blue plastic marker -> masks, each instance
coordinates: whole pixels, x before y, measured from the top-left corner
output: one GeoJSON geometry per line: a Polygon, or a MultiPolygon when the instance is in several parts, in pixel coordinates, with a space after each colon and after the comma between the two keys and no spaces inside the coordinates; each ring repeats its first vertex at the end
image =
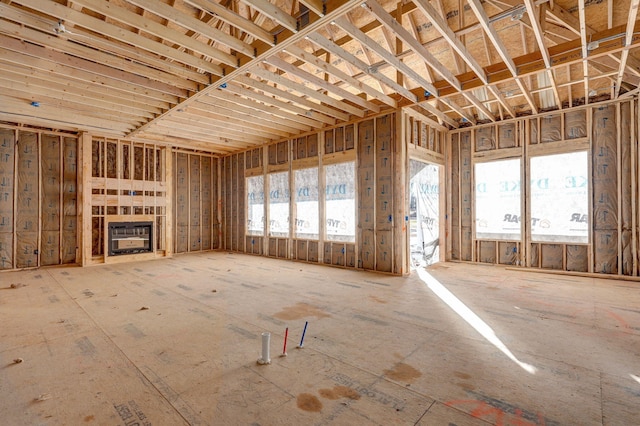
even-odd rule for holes
{"type": "Polygon", "coordinates": [[[305,321],[305,325],[303,331],[300,343],[298,347],[301,348],[303,347],[303,342],[305,335],[308,324],[308,321],[305,321]]]}

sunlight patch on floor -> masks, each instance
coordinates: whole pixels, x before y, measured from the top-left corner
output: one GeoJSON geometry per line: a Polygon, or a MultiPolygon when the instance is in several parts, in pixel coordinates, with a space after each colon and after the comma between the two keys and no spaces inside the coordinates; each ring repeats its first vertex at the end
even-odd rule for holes
{"type": "Polygon", "coordinates": [[[498,337],[490,326],[477,315],[435,278],[422,268],[418,268],[417,271],[419,277],[436,295],[488,341],[501,351],[510,359],[527,372],[531,374],[535,374],[537,370],[535,366],[520,361],[498,337]]]}

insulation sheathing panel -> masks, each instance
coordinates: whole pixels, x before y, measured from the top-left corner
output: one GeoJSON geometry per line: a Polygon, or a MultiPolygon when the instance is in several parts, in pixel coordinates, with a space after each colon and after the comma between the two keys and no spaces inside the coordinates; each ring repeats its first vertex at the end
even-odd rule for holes
{"type": "Polygon", "coordinates": [[[356,266],[355,253],[355,244],[346,244],[346,266],[349,267],[354,267],[356,266]]]}
{"type": "Polygon", "coordinates": [[[460,161],[459,140],[459,136],[457,133],[452,135],[451,152],[451,258],[454,260],[460,260],[460,224],[459,226],[460,216],[459,214],[460,210],[459,196],[460,186],[460,161]]]}
{"type": "Polygon", "coordinates": [[[41,234],[41,240],[40,257],[41,265],[58,265],[60,258],[59,260],[60,235],[59,231],[45,231],[43,230],[41,234]]]}
{"type": "Polygon", "coordinates": [[[239,228],[238,223],[238,214],[240,213],[240,209],[238,205],[238,183],[238,155],[236,154],[231,156],[230,190],[229,195],[230,204],[227,209],[229,213],[228,218],[230,225],[231,236],[230,234],[231,244],[230,249],[234,251],[238,251],[239,244],[238,243],[238,232],[239,228]]]}
{"type": "Polygon", "coordinates": [[[583,109],[565,113],[565,139],[571,139],[582,138],[587,136],[587,128],[586,115],[587,111],[583,109]]]}
{"type": "Polygon", "coordinates": [[[371,230],[362,230],[360,239],[361,247],[359,259],[360,259],[360,266],[364,269],[373,270],[375,265],[375,241],[374,232],[371,230]]]}
{"type": "Polygon", "coordinates": [[[537,118],[533,118],[528,121],[529,127],[529,133],[530,141],[529,139],[530,144],[538,144],[539,142],[538,120],[537,118]]]}
{"type": "Polygon", "coordinates": [[[483,151],[492,150],[496,148],[495,132],[495,126],[489,126],[476,129],[476,144],[475,151],[478,152],[483,151]]]}
{"type": "Polygon", "coordinates": [[[108,139],[106,146],[106,154],[107,158],[106,167],[107,174],[106,177],[114,179],[118,177],[117,168],[117,141],[109,141],[108,139]]]}
{"type": "Polygon", "coordinates": [[[28,132],[20,132],[18,138],[18,164],[16,226],[17,242],[16,267],[20,268],[38,266],[38,239],[39,201],[38,140],[37,134],[28,132]]]}
{"type": "Polygon", "coordinates": [[[232,250],[232,229],[233,221],[232,216],[234,208],[231,181],[233,179],[232,174],[232,157],[231,156],[224,158],[224,175],[223,184],[225,188],[225,197],[223,198],[224,208],[224,239],[225,243],[224,248],[228,250],[232,250]]]}
{"type": "Polygon", "coordinates": [[[59,244],[60,222],[61,168],[60,159],[61,149],[60,137],[51,135],[41,135],[41,142],[42,156],[41,163],[42,183],[41,204],[42,202],[41,221],[42,238],[41,243],[41,265],[55,265],[60,263],[60,249],[59,244]]]}
{"type": "Polygon", "coordinates": [[[344,130],[343,126],[335,129],[334,137],[335,151],[337,152],[344,151],[344,130]]]}
{"type": "Polygon", "coordinates": [[[541,267],[547,269],[555,269],[559,270],[563,268],[563,246],[560,244],[541,244],[541,267]]]}
{"type": "Polygon", "coordinates": [[[78,142],[76,138],[65,137],[63,140],[63,185],[62,192],[63,200],[62,210],[61,257],[61,263],[67,264],[76,262],[77,234],[77,189],[78,142]]]}
{"type": "Polygon", "coordinates": [[[13,233],[8,233],[0,233],[0,270],[5,269],[13,269],[13,233]]]}
{"type": "Polygon", "coordinates": [[[326,154],[333,153],[334,151],[334,129],[325,131],[325,144],[324,153],[326,154]]]}
{"type": "Polygon", "coordinates": [[[104,234],[104,217],[92,217],[92,256],[98,256],[103,255],[104,249],[104,240],[103,242],[104,234]]]}
{"type": "Polygon", "coordinates": [[[307,139],[306,137],[302,137],[300,138],[294,140],[294,141],[296,149],[295,150],[296,155],[296,159],[303,159],[307,157],[307,139]]]}
{"type": "Polygon", "coordinates": [[[189,247],[189,227],[186,225],[176,225],[176,239],[175,243],[176,249],[175,249],[177,253],[183,253],[188,251],[189,247]]]}
{"type": "Polygon", "coordinates": [[[187,226],[189,221],[188,208],[188,159],[188,155],[183,153],[177,153],[175,159],[175,175],[176,179],[175,194],[175,205],[176,215],[175,222],[176,226],[187,226]]]}
{"type": "Polygon", "coordinates": [[[345,150],[349,150],[354,149],[355,145],[354,127],[353,123],[349,125],[345,126],[345,150]]]}
{"type": "Polygon", "coordinates": [[[277,239],[273,238],[269,238],[268,243],[268,256],[275,257],[277,256],[277,239]]]}
{"type": "Polygon", "coordinates": [[[202,208],[201,223],[202,227],[201,238],[202,246],[200,247],[204,250],[210,250],[212,247],[212,213],[213,209],[212,190],[212,159],[209,157],[201,157],[201,196],[202,208]]]}
{"type": "Polygon", "coordinates": [[[21,268],[38,267],[38,232],[17,232],[16,268],[21,268]]]}
{"type": "Polygon", "coordinates": [[[332,247],[333,243],[327,242],[325,242],[324,245],[323,264],[331,264],[332,258],[332,247]]]}
{"type": "Polygon", "coordinates": [[[479,241],[479,251],[480,251],[478,260],[482,263],[486,263],[495,264],[496,262],[496,241],[479,241]]]}
{"type": "Polygon", "coordinates": [[[472,261],[472,210],[471,177],[472,173],[471,154],[471,134],[469,130],[460,134],[460,186],[461,208],[461,223],[462,227],[461,238],[461,259],[467,261],[472,261]]]}
{"type": "Polygon", "coordinates": [[[318,135],[319,134],[315,133],[313,134],[308,136],[307,139],[307,156],[310,157],[317,157],[318,155],[318,135]]]}
{"type": "Polygon", "coordinates": [[[384,272],[392,272],[393,255],[392,248],[393,244],[392,239],[392,231],[377,230],[376,233],[376,270],[384,272]]]}
{"type": "Polygon", "coordinates": [[[633,263],[632,242],[631,238],[633,225],[632,220],[633,213],[632,204],[632,175],[633,175],[631,163],[631,110],[629,102],[620,104],[620,122],[621,172],[621,201],[622,259],[622,274],[627,275],[633,275],[633,263]]]}
{"type": "Polygon", "coordinates": [[[14,189],[15,153],[15,131],[7,129],[0,129],[0,269],[13,269],[13,253],[14,189]]]}
{"type": "Polygon", "coordinates": [[[288,246],[288,240],[286,239],[278,239],[278,251],[277,256],[280,258],[289,258],[287,250],[288,246]]]}
{"type": "Polygon", "coordinates": [[[514,242],[499,242],[499,263],[509,265],[515,265],[518,259],[517,244],[514,242]]]}
{"type": "Polygon", "coordinates": [[[566,250],[567,255],[566,266],[566,271],[587,272],[588,270],[588,246],[584,245],[567,245],[566,250]]]}
{"type": "Polygon", "coordinates": [[[297,240],[295,243],[296,255],[296,259],[305,261],[308,259],[307,242],[306,240],[297,240]]]}
{"type": "Polygon", "coordinates": [[[617,132],[614,106],[595,108],[593,114],[592,156],[593,190],[594,261],[594,272],[618,273],[617,257],[618,231],[618,202],[617,179],[617,132]]]}
{"type": "Polygon", "coordinates": [[[244,177],[245,173],[244,162],[243,157],[239,156],[238,165],[238,172],[235,178],[238,183],[237,191],[235,194],[237,201],[237,206],[238,210],[236,218],[236,225],[237,233],[236,240],[239,246],[237,250],[244,251],[244,246],[243,244],[246,231],[246,200],[245,181],[244,177]]]}
{"type": "Polygon", "coordinates": [[[309,241],[308,244],[308,261],[313,262],[318,262],[318,252],[319,254],[318,247],[318,242],[316,241],[309,241]]]}
{"type": "Polygon", "coordinates": [[[613,230],[594,230],[594,243],[595,259],[594,272],[610,274],[618,274],[617,247],[618,231],[613,230]]]}
{"type": "Polygon", "coordinates": [[[517,136],[517,130],[516,123],[508,123],[506,124],[502,124],[498,126],[499,138],[498,145],[499,148],[508,148],[516,146],[517,136]]]}
{"type": "Polygon", "coordinates": [[[529,265],[532,267],[537,268],[540,266],[539,263],[539,253],[540,249],[539,248],[539,244],[531,244],[530,249],[531,264],[529,265]]]}
{"type": "Polygon", "coordinates": [[[201,250],[201,204],[201,178],[200,174],[201,170],[200,157],[199,155],[189,155],[189,195],[190,199],[189,204],[189,218],[190,232],[189,251],[197,251],[201,250]]]}
{"type": "Polygon", "coordinates": [[[331,264],[338,266],[345,266],[345,255],[346,253],[345,244],[341,243],[333,243],[331,247],[331,264]]]}
{"type": "Polygon", "coordinates": [[[219,201],[219,185],[218,183],[219,167],[221,160],[214,158],[212,160],[212,221],[213,225],[212,240],[212,249],[219,249],[221,244],[219,234],[220,227],[219,216],[218,218],[220,206],[219,201]]]}
{"type": "Polygon", "coordinates": [[[553,142],[562,140],[561,116],[558,114],[550,115],[540,118],[540,142],[542,143],[553,142]]]}

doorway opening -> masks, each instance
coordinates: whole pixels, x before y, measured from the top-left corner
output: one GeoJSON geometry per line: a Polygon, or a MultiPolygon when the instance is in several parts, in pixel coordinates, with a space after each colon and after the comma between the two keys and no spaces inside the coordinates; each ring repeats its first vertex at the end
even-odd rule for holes
{"type": "Polygon", "coordinates": [[[411,262],[411,268],[427,266],[439,261],[440,255],[440,224],[439,220],[440,214],[440,203],[439,166],[411,159],[410,163],[409,206],[409,238],[411,262]]]}

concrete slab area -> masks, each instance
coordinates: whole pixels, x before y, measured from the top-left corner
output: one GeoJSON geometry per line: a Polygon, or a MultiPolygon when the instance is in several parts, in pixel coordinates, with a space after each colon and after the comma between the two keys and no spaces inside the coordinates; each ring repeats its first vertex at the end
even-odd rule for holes
{"type": "Polygon", "coordinates": [[[395,277],[235,254],[201,253],[147,262],[80,268],[54,268],[0,274],[0,422],[4,425],[108,424],[113,425],[459,425],[640,425],[640,283],[523,272],[488,266],[461,264],[438,264],[407,277],[395,277]],[[261,355],[261,332],[271,332],[271,365],[256,364],[261,355]],[[285,327],[289,327],[287,357],[281,357],[285,327]],[[310,322],[302,350],[297,348],[305,321],[310,322]]]}

